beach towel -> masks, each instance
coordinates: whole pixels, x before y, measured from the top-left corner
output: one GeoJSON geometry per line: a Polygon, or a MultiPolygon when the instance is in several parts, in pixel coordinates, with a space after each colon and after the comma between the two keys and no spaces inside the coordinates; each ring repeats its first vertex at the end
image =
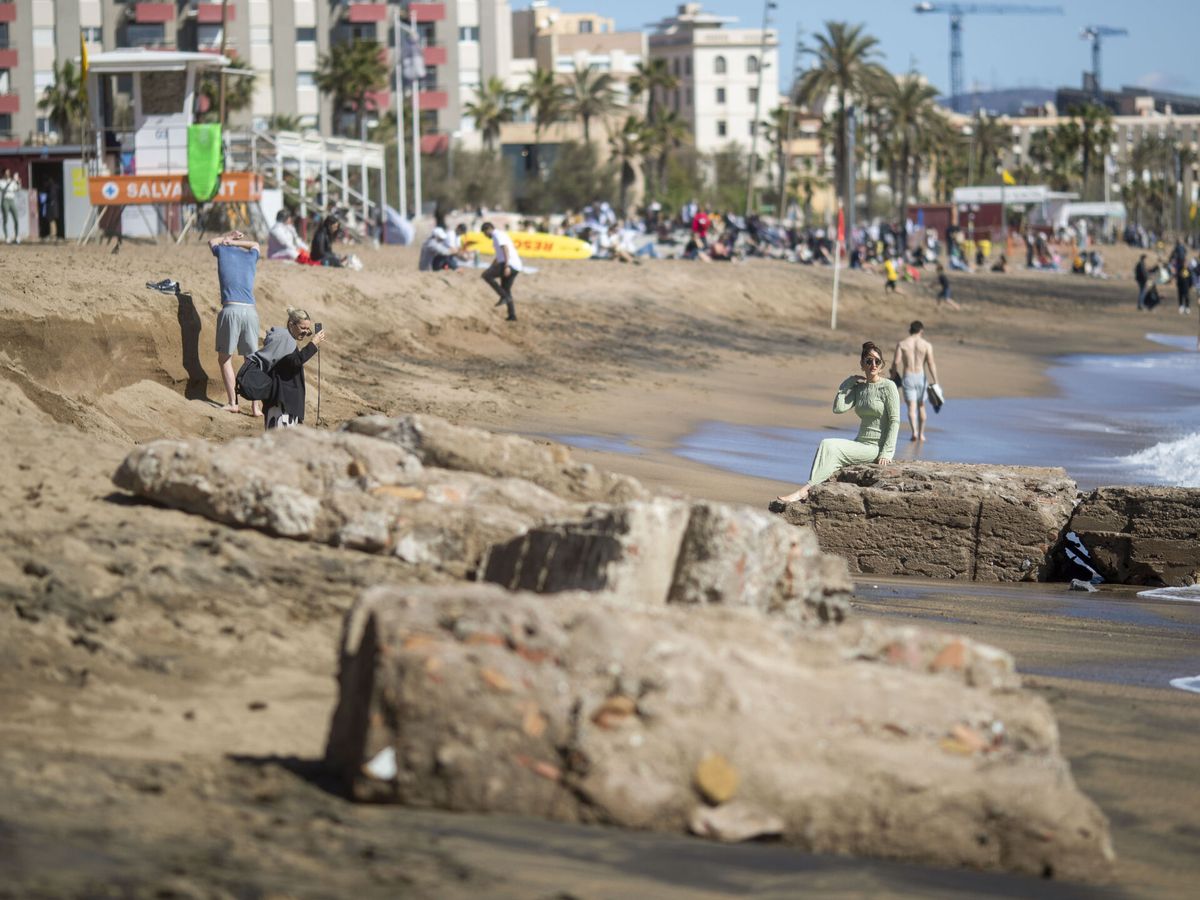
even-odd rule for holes
{"type": "Polygon", "coordinates": [[[188,127],[188,145],[187,152],[189,188],[196,201],[203,203],[208,202],[216,195],[220,182],[220,175],[223,169],[223,150],[220,124],[193,124],[188,127]]]}

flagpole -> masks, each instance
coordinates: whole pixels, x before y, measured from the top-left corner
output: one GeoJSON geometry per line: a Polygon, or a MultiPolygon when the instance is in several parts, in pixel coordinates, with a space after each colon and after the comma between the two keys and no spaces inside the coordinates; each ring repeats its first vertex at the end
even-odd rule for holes
{"type": "Polygon", "coordinates": [[[397,124],[397,167],[398,189],[398,211],[401,218],[407,218],[407,177],[405,155],[405,121],[402,66],[403,43],[399,10],[395,9],[393,14],[394,48],[395,55],[394,59],[395,97],[394,106],[397,124]]]}
{"type": "MultiPolygon", "coordinates": [[[[414,224],[421,215],[422,207],[420,136],[419,95],[420,91],[419,80],[414,78],[412,86],[413,150],[413,172],[414,224]]],[[[418,52],[423,52],[418,41],[419,33],[416,28],[416,12],[414,7],[410,4],[410,22],[414,44],[414,49],[418,52]]]]}
{"type": "Polygon", "coordinates": [[[831,330],[837,330],[837,310],[838,300],[841,248],[844,232],[844,226],[843,209],[839,203],[837,221],[837,230],[835,234],[835,262],[831,316],[831,330]]]}

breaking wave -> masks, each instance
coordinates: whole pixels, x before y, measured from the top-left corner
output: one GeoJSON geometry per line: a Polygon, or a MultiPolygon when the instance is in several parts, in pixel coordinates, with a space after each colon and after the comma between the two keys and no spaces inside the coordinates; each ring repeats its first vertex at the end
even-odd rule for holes
{"type": "Polygon", "coordinates": [[[1200,487],[1200,431],[1179,439],[1160,443],[1121,458],[1121,463],[1142,470],[1149,480],[1162,484],[1181,487],[1200,487]]]}

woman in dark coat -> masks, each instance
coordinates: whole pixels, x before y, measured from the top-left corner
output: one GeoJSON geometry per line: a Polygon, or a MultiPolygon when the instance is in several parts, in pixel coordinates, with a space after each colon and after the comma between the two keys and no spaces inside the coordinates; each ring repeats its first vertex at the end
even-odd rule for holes
{"type": "Polygon", "coordinates": [[[313,261],[321,265],[335,267],[343,267],[344,259],[333,252],[333,245],[340,233],[341,227],[340,221],[334,215],[327,215],[321,222],[311,243],[310,250],[310,255],[313,261]]]}
{"type": "Polygon", "coordinates": [[[302,424],[304,420],[306,394],[303,365],[316,354],[327,336],[325,331],[314,331],[314,325],[307,312],[301,309],[289,308],[287,329],[276,327],[270,329],[258,354],[268,366],[273,384],[272,393],[266,404],[265,429],[289,427],[302,424]],[[312,338],[302,349],[298,341],[312,338]]]}

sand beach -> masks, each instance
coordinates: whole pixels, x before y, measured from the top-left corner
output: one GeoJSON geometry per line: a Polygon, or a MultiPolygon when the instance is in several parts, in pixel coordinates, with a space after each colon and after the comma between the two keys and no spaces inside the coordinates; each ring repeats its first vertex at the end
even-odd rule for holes
{"type": "MultiPolygon", "coordinates": [[[[980,638],[1013,652],[1027,685],[1051,702],[1077,782],[1110,819],[1118,857],[1116,881],[1104,888],[801,854],[768,845],[724,847],[679,838],[522,820],[350,804],[319,766],[335,692],[335,644],[344,611],[364,587],[390,577],[386,560],[242,531],[132,500],[114,489],[110,477],[132,447],[160,438],[227,440],[259,433],[262,420],[224,412],[213,338],[219,300],[214,262],[206,247],[125,246],[6,246],[0,295],[0,412],[6,473],[0,503],[0,896],[784,897],[817,890],[827,896],[1187,896],[1200,872],[1194,737],[1200,730],[1200,699],[1167,683],[1200,674],[1200,604],[1141,598],[1129,587],[1069,596],[1062,584],[987,585],[860,579],[854,606],[859,615],[915,621],[980,638]],[[163,277],[180,281],[178,297],[145,289],[163,277]]],[[[965,458],[1004,435],[1024,462],[1152,481],[1173,477],[1169,456],[1118,471],[1111,462],[1199,432],[1197,320],[1168,308],[1138,313],[1132,280],[1035,273],[953,275],[960,312],[937,307],[926,283],[885,297],[880,276],[844,273],[837,331],[829,331],[830,269],[759,260],[736,264],[545,262],[518,283],[519,322],[506,323],[476,272],[417,273],[415,249],[366,249],[360,272],[261,263],[256,287],[262,325],[282,324],[287,306],[304,306],[330,333],[321,357],[319,421],[316,371],[309,371],[308,425],[328,429],[361,414],[431,413],[457,423],[571,443],[577,458],[635,477],[654,489],[761,507],[772,497],[807,475],[813,435],[853,431],[829,406],[865,339],[889,348],[920,318],[935,348],[948,403],[921,452],[925,459],[965,458]],[[1123,380],[1112,359],[1148,361],[1123,380]],[[738,464],[756,454],[770,465],[738,464]]],[[[1134,253],[1109,248],[1108,271],[1129,273],[1134,253]]]]}

